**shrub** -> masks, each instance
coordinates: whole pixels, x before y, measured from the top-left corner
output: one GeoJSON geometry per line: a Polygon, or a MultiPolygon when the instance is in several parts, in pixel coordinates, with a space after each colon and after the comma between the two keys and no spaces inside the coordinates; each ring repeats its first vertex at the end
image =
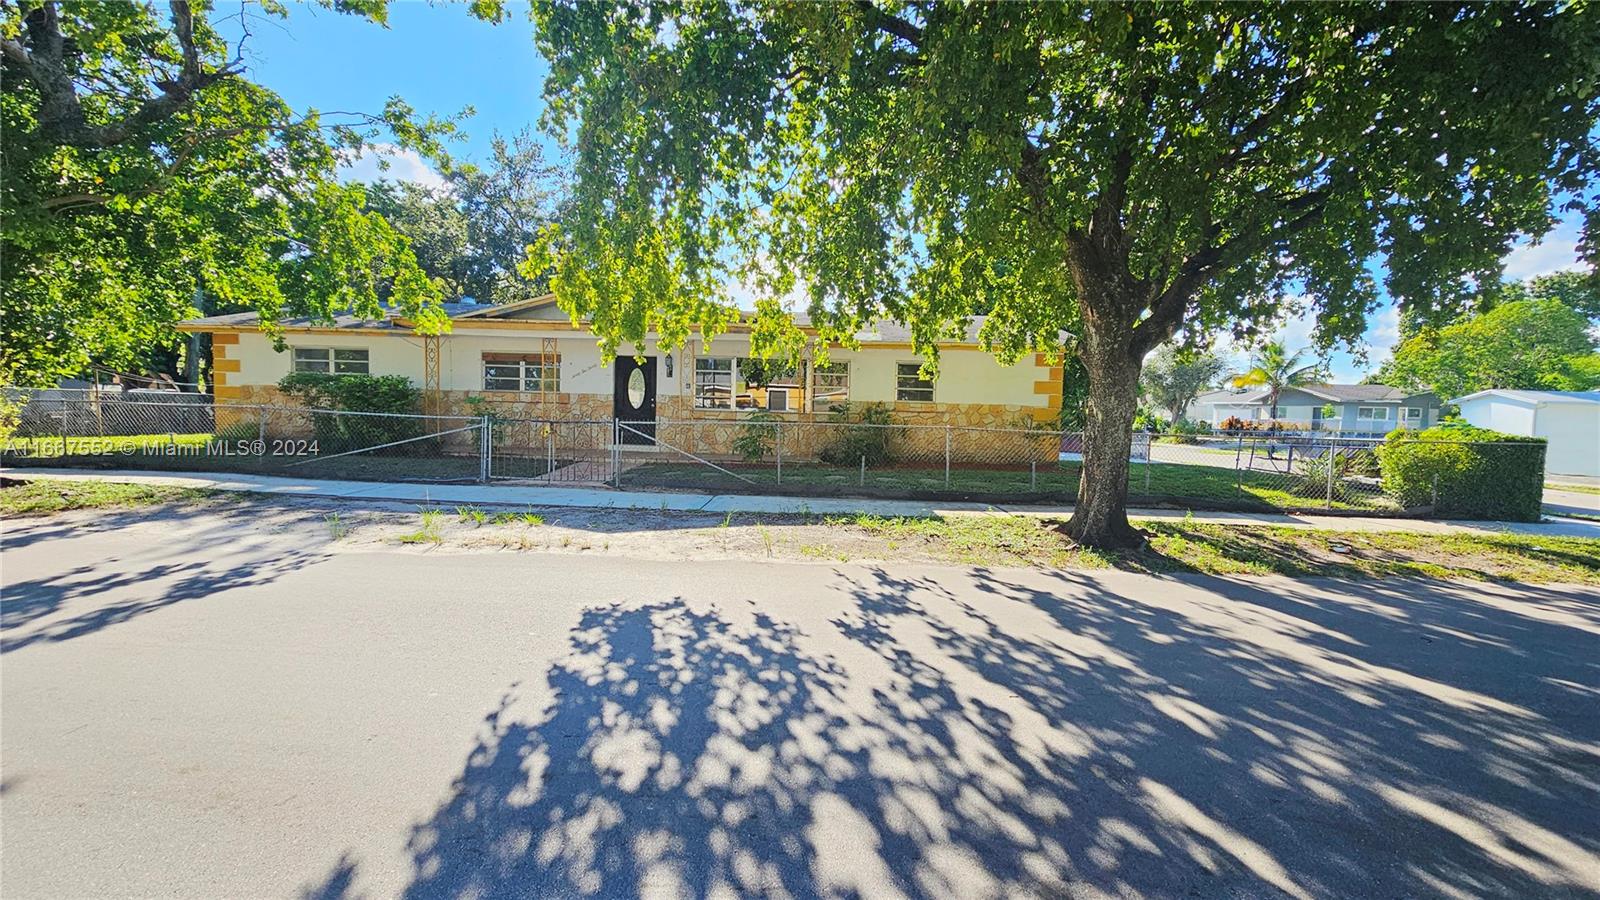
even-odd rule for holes
{"type": "Polygon", "coordinates": [[[321,453],[328,454],[399,441],[422,435],[422,419],[412,418],[420,409],[421,391],[403,376],[380,376],[299,372],[287,375],[278,382],[278,389],[314,411],[329,410],[334,412],[312,412],[312,422],[321,453]],[[387,413],[391,416],[340,415],[336,412],[387,413]]]}
{"type": "Polygon", "coordinates": [[[733,449],[745,462],[752,463],[760,461],[774,450],[778,417],[766,412],[756,412],[747,416],[732,444],[733,449]]]}
{"type": "Polygon", "coordinates": [[[892,460],[891,442],[893,420],[888,407],[878,402],[857,407],[847,402],[829,407],[829,422],[843,426],[832,430],[832,434],[818,452],[818,459],[831,465],[857,466],[863,458],[869,466],[885,465],[892,460]]]}
{"type": "Polygon", "coordinates": [[[1197,437],[1201,435],[1208,435],[1212,432],[1209,423],[1192,421],[1187,419],[1180,419],[1173,423],[1168,432],[1159,439],[1163,443],[1184,444],[1192,444],[1197,442],[1197,437]]]}
{"type": "Polygon", "coordinates": [[[1415,431],[1397,428],[1377,450],[1384,488],[1402,507],[1413,508],[1433,504],[1435,513],[1458,517],[1518,521],[1537,521],[1541,511],[1545,448],[1543,439],[1507,435],[1479,428],[1456,426],[1415,431]]]}
{"type": "Polygon", "coordinates": [[[1159,413],[1146,409],[1140,409],[1136,412],[1133,422],[1133,431],[1162,432],[1168,429],[1168,422],[1159,413]]]}
{"type": "MultiPolygon", "coordinates": [[[[1377,477],[1377,463],[1372,451],[1364,449],[1334,451],[1333,457],[1333,473],[1332,496],[1334,500],[1349,501],[1357,499],[1363,494],[1346,481],[1351,478],[1362,477],[1377,477]]],[[[1299,461],[1298,476],[1290,491],[1298,496],[1327,498],[1328,494],[1328,476],[1329,454],[1324,451],[1318,454],[1302,456],[1299,461]]]]}
{"type": "Polygon", "coordinates": [[[1228,433],[1236,433],[1250,429],[1250,423],[1237,416],[1229,416],[1222,422],[1220,427],[1221,431],[1228,433]]]}

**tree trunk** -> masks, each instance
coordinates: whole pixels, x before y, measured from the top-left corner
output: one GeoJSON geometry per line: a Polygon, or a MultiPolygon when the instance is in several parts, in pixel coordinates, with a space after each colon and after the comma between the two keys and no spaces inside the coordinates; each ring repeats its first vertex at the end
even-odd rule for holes
{"type": "Polygon", "coordinates": [[[1081,545],[1106,549],[1136,548],[1145,544],[1145,536],[1128,522],[1126,514],[1133,422],[1137,407],[1138,385],[1142,362],[1131,348],[1126,336],[1097,336],[1094,323],[1088,322],[1081,355],[1090,382],[1086,404],[1083,460],[1077,504],[1065,532],[1081,545]]]}

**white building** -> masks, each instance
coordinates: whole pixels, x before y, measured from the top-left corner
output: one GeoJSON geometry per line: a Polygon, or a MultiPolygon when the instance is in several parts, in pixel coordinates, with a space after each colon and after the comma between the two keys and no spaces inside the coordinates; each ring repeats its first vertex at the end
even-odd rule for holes
{"type": "Polygon", "coordinates": [[[1493,389],[1471,394],[1451,401],[1460,408],[1461,416],[1472,425],[1508,434],[1543,438],[1547,440],[1546,472],[1550,474],[1600,477],[1600,391],[1569,392],[1493,389]]]}

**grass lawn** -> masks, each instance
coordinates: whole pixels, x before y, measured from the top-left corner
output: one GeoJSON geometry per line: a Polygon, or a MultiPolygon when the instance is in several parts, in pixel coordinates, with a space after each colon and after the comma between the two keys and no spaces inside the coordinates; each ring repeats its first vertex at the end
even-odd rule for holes
{"type": "Polygon", "coordinates": [[[1547,490],[1591,494],[1600,495],[1600,486],[1581,484],[1576,484],[1556,483],[1546,482],[1543,487],[1547,490]]]}
{"type": "Polygon", "coordinates": [[[176,502],[212,501],[219,497],[218,493],[204,489],[91,481],[74,481],[42,478],[9,483],[0,488],[0,515],[11,516],[44,515],[78,509],[125,508],[176,502]]]}
{"type": "MultiPolygon", "coordinates": [[[[781,483],[774,464],[724,466],[750,480],[754,485],[706,466],[690,463],[649,463],[626,470],[623,477],[624,487],[744,492],[759,490],[801,495],[936,496],[985,500],[1026,499],[1070,501],[1076,497],[1081,467],[1076,461],[1040,466],[1034,481],[1027,469],[952,468],[947,486],[943,467],[891,467],[866,470],[864,480],[859,469],[810,463],[783,466],[781,483]]],[[[1310,485],[1312,496],[1296,494],[1294,488],[1307,482],[1301,476],[1246,471],[1241,475],[1231,468],[1163,463],[1150,465],[1147,489],[1145,464],[1133,463],[1130,474],[1130,501],[1137,503],[1196,503],[1211,506],[1282,509],[1317,509],[1325,506],[1321,485],[1310,485]]],[[[1334,509],[1394,509],[1393,503],[1369,487],[1345,483],[1336,495],[1334,509]]]]}
{"type": "Polygon", "coordinates": [[[1051,522],[1028,517],[971,515],[942,518],[906,518],[860,515],[827,519],[830,525],[881,537],[890,554],[913,543],[950,561],[972,565],[1031,565],[1058,568],[1115,568],[1139,572],[1358,578],[1412,577],[1600,584],[1600,539],[1503,535],[1440,535],[1391,532],[1359,532],[1173,522],[1139,522],[1152,537],[1148,546],[1138,551],[1107,553],[1076,548],[1051,522]]]}

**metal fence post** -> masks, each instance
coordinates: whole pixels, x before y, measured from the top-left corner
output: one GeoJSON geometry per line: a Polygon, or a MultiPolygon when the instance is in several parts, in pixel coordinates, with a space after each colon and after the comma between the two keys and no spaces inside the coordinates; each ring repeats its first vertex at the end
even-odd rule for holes
{"type": "Polygon", "coordinates": [[[550,480],[555,470],[554,437],[555,428],[553,422],[547,422],[545,427],[547,432],[547,466],[545,474],[546,479],[550,480]]]}
{"type": "Polygon", "coordinates": [[[482,433],[482,440],[480,445],[482,454],[479,479],[480,483],[489,483],[492,473],[492,442],[493,438],[490,417],[485,415],[481,420],[480,428],[482,433]]]}
{"type": "Polygon", "coordinates": [[[1037,461],[1030,461],[1030,491],[1037,491],[1037,461]]]}
{"type": "Polygon", "coordinates": [[[1334,479],[1336,452],[1336,448],[1334,442],[1330,439],[1330,446],[1328,451],[1327,464],[1327,482],[1326,509],[1332,509],[1333,503],[1334,479]]]}
{"type": "Polygon", "coordinates": [[[946,425],[945,430],[944,465],[944,485],[948,490],[950,483],[951,447],[952,434],[951,425],[946,425]]]}
{"type": "Polygon", "coordinates": [[[776,483],[781,484],[783,459],[782,455],[783,447],[783,424],[781,420],[776,423],[775,451],[776,459],[776,483]]]}
{"type": "Polygon", "coordinates": [[[270,407],[257,406],[258,418],[258,443],[261,448],[261,453],[265,455],[266,435],[266,419],[270,412],[270,407]]]}
{"type": "Polygon", "coordinates": [[[863,454],[860,459],[860,472],[859,485],[864,487],[865,467],[865,457],[863,454]]]}
{"type": "Polygon", "coordinates": [[[1235,465],[1236,471],[1236,494],[1241,497],[1243,496],[1242,483],[1242,473],[1241,462],[1243,459],[1243,452],[1244,434],[1242,429],[1239,434],[1235,465]]]}
{"type": "Polygon", "coordinates": [[[1147,497],[1150,493],[1151,471],[1151,466],[1153,454],[1154,435],[1147,437],[1147,444],[1145,449],[1144,472],[1144,492],[1147,497]]]}

